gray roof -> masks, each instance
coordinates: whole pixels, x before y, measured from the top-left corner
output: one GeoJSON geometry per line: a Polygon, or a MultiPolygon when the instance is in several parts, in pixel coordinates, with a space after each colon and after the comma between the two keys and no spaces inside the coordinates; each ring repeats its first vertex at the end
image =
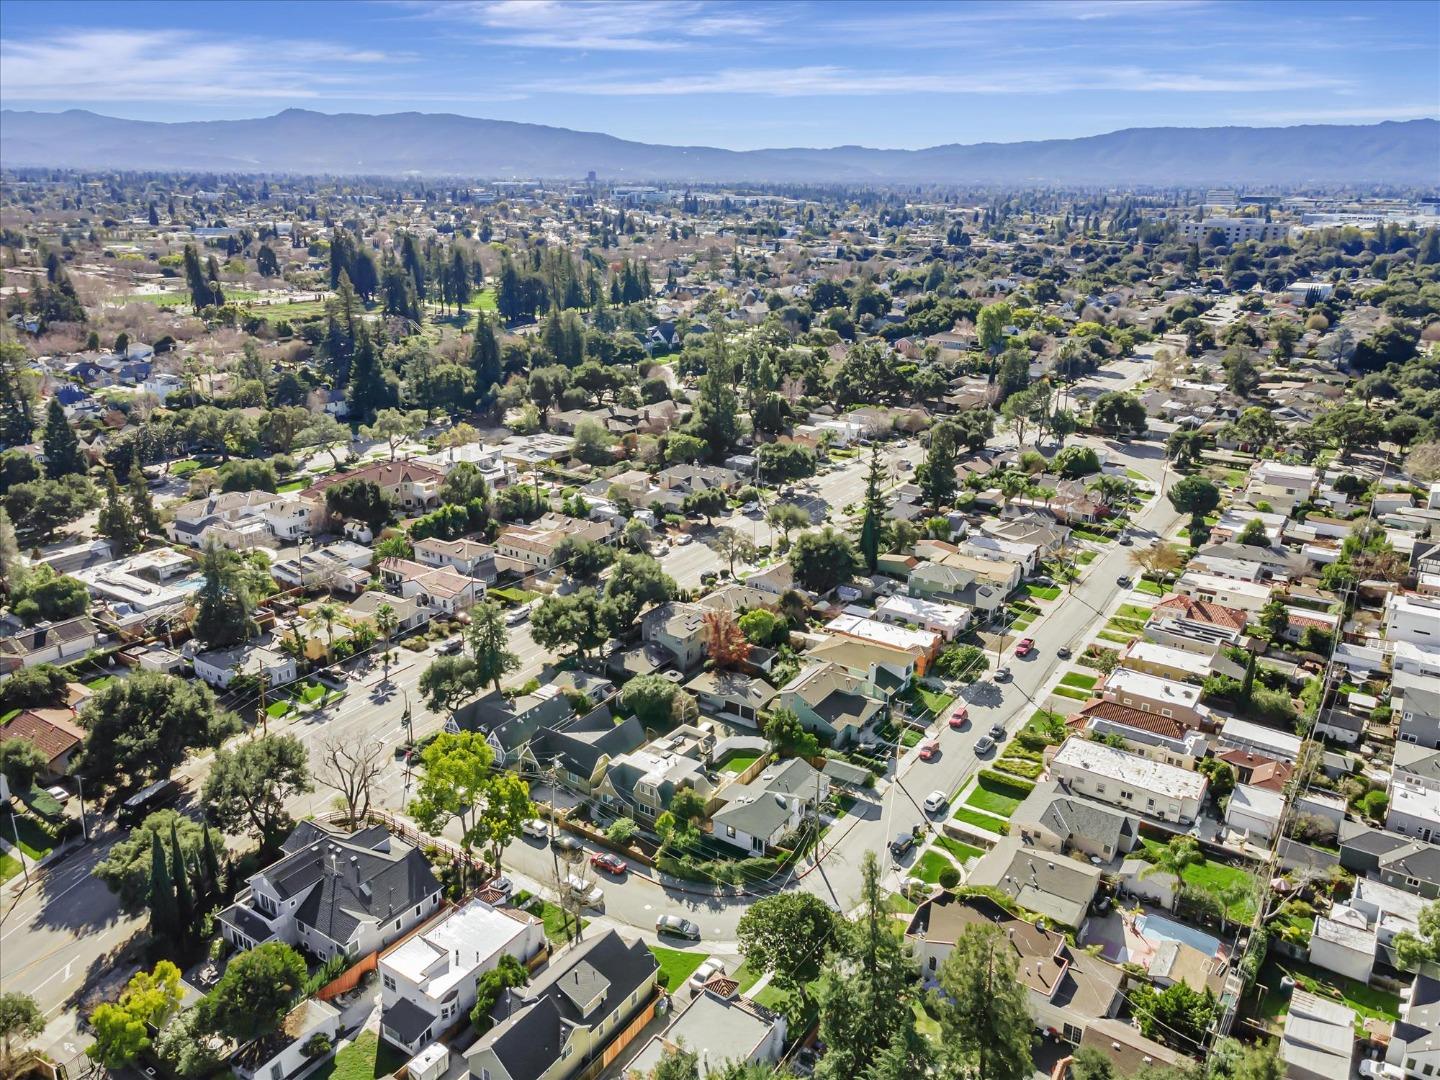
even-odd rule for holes
{"type": "Polygon", "coordinates": [[[1379,860],[1380,869],[1433,884],[1440,883],[1440,846],[1422,841],[1414,840],[1381,856],[1379,860]]]}
{"type": "Polygon", "coordinates": [[[1394,765],[1396,771],[1434,781],[1440,781],[1440,750],[1404,742],[1396,742],[1394,749],[1394,765]]]}
{"type": "Polygon", "coordinates": [[[294,915],[297,921],[342,944],[350,940],[357,926],[367,917],[381,924],[437,893],[440,886],[422,852],[393,837],[382,827],[374,827],[351,834],[329,833],[309,821],[299,826],[285,844],[289,854],[259,873],[282,898],[304,897],[294,915]]]}
{"type": "Polygon", "coordinates": [[[1403,1041],[1407,1055],[1423,1052],[1440,1051],[1440,980],[1420,973],[1416,978],[1411,994],[1411,1000],[1400,1020],[1395,1024],[1392,1039],[1403,1041]]]}
{"type": "Polygon", "coordinates": [[[382,1021],[385,1028],[391,1031],[407,1046],[414,1044],[434,1022],[437,1017],[407,997],[402,995],[391,1005],[384,1010],[382,1021]]]}
{"type": "Polygon", "coordinates": [[[1055,781],[1039,782],[1012,815],[1012,831],[1030,823],[1043,828],[1066,840],[1077,835],[1120,851],[1122,839],[1134,837],[1138,831],[1138,818],[1122,811],[1061,791],[1055,781]]]}
{"type": "Polygon", "coordinates": [[[593,1025],[621,1010],[630,995],[655,977],[659,965],[642,940],[627,944],[613,929],[579,944],[558,958],[528,986],[506,991],[489,1013],[497,1024],[465,1053],[473,1064],[477,1053],[490,1049],[513,1080],[529,1080],[542,1075],[553,1065],[572,1027],[593,1025]],[[574,1002],[587,992],[604,992],[600,1003],[584,1016],[574,1002]]]}
{"type": "Polygon", "coordinates": [[[1082,925],[1099,883],[1100,871],[1096,868],[1061,855],[1022,847],[1017,836],[1003,838],[972,867],[967,884],[997,887],[1015,900],[1022,908],[1053,919],[1065,926],[1077,928],[1082,925]]]}
{"type": "Polygon", "coordinates": [[[562,768],[576,776],[590,776],[603,758],[630,752],[645,742],[644,728],[633,715],[617,723],[608,706],[601,706],[582,718],[541,729],[531,743],[531,752],[539,759],[559,758],[562,768]]]}

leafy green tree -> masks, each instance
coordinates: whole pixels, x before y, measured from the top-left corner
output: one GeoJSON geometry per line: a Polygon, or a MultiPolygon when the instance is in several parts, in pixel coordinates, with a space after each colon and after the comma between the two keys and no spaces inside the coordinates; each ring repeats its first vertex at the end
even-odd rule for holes
{"type": "Polygon", "coordinates": [[[953,502],[957,490],[955,430],[950,424],[942,423],[932,429],[926,459],[916,470],[916,478],[926,504],[936,513],[953,502]]]}
{"type": "Polygon", "coordinates": [[[191,632],[205,648],[220,648],[245,641],[256,631],[256,625],[252,617],[255,602],[241,572],[241,559],[234,553],[211,543],[202,555],[200,567],[204,580],[198,595],[197,611],[191,632]]]}
{"type": "Polygon", "coordinates": [[[771,505],[766,513],[766,519],[771,528],[779,530],[788,545],[790,533],[795,529],[807,528],[811,523],[810,513],[796,504],[782,502],[771,505]]]}
{"type": "Polygon", "coordinates": [[[1014,951],[1004,932],[997,926],[985,924],[965,926],[939,970],[939,990],[931,999],[941,1025],[942,1043],[957,1072],[980,1080],[1025,1080],[1033,1070],[1031,1051],[1033,1037],[1026,990],[1020,979],[1014,951]]]}
{"type": "Polygon", "coordinates": [[[199,1005],[205,1026],[219,1034],[244,1042],[276,1030],[305,986],[307,967],[302,956],[289,945],[279,942],[268,942],[239,954],[231,960],[220,980],[199,1005]]]}
{"type": "Polygon", "coordinates": [[[942,650],[936,658],[934,668],[937,673],[948,679],[971,683],[975,681],[988,670],[988,662],[982,649],[973,645],[960,644],[949,646],[942,650]]]}
{"type": "Polygon", "coordinates": [[[605,601],[602,612],[607,621],[607,628],[612,635],[621,636],[628,632],[644,607],[653,604],[661,604],[674,599],[678,592],[676,583],[653,557],[643,554],[623,554],[614,561],[605,590],[605,601]]]}
{"type": "Polygon", "coordinates": [[[1104,1053],[1095,1047],[1087,1046],[1078,1049],[1073,1059],[1071,1067],[1071,1080],[1119,1080],[1109,1059],[1104,1053]]]}
{"type": "Polygon", "coordinates": [[[268,461],[257,459],[240,459],[229,462],[220,469],[221,492],[275,491],[280,484],[274,466],[268,461]]]}
{"type": "Polygon", "coordinates": [[[1148,985],[1136,986],[1132,1000],[1132,1007],[1144,1035],[1190,1053],[1203,1048],[1206,1032],[1214,1016],[1217,1006],[1215,994],[1207,988],[1202,994],[1180,981],[1159,991],[1148,985]]]}
{"type": "Polygon", "coordinates": [[[609,545],[572,534],[562,538],[555,548],[555,562],[558,567],[563,567],[567,574],[578,581],[592,581],[614,560],[614,551],[609,545]]]}
{"type": "Polygon", "coordinates": [[[531,633],[533,640],[544,648],[558,650],[573,649],[577,655],[583,657],[604,643],[609,635],[606,606],[592,588],[583,588],[569,595],[544,597],[534,611],[531,618],[531,633]]]}
{"type": "Polygon", "coordinates": [[[484,311],[479,310],[469,358],[477,404],[482,409],[489,407],[494,401],[503,377],[501,353],[493,322],[484,311]]]}
{"type": "Polygon", "coordinates": [[[76,764],[77,772],[117,787],[136,788],[170,774],[192,750],[214,747],[240,728],[235,715],[218,711],[213,693],[202,683],[153,672],[136,671],[129,677],[112,681],[99,689],[82,706],[78,720],[87,733],[82,753],[76,764]]]}
{"type": "Polygon", "coordinates": [[[357,478],[351,478],[327,488],[325,492],[326,511],[332,519],[355,519],[363,523],[372,533],[376,533],[393,519],[395,508],[387,494],[373,481],[357,478]]]}
{"type": "Polygon", "coordinates": [[[24,369],[26,357],[24,347],[16,341],[0,342],[0,445],[21,446],[29,443],[33,436],[35,424],[33,409],[34,395],[24,369]]]}
{"type": "Polygon", "coordinates": [[[140,527],[134,516],[131,504],[123,498],[113,472],[107,471],[105,475],[105,501],[100,510],[97,527],[97,532],[111,543],[113,551],[118,555],[129,554],[140,546],[140,527]]]}
{"type": "Polygon", "coordinates": [[[716,333],[709,336],[705,356],[705,372],[700,381],[699,393],[692,419],[687,433],[704,440],[714,460],[723,460],[731,451],[743,433],[740,418],[740,402],[736,389],[738,381],[735,362],[729,351],[723,334],[716,333]]]}
{"type": "Polygon", "coordinates": [[[77,438],[58,399],[52,396],[48,406],[43,438],[46,477],[53,480],[72,474],[82,475],[86,472],[87,464],[77,438]]]}
{"type": "Polygon", "coordinates": [[[490,684],[497,693],[501,687],[501,678],[520,667],[519,657],[507,647],[508,634],[500,608],[492,601],[484,601],[470,610],[471,623],[465,634],[466,645],[475,662],[474,678],[479,686],[490,684]]]}
{"type": "Polygon", "coordinates": [[[465,701],[476,693],[483,685],[479,678],[477,661],[472,657],[468,656],[438,656],[421,675],[418,684],[419,691],[427,707],[433,711],[451,714],[465,701]]]}
{"type": "Polygon", "coordinates": [[[285,804],[297,795],[313,790],[305,745],[292,735],[271,735],[244,743],[235,749],[218,751],[203,789],[202,799],[217,826],[232,834],[247,831],[260,842],[262,853],[274,854],[293,824],[285,804]]]}
{"type": "Polygon", "coordinates": [[[662,1057],[650,1074],[647,1080],[701,1080],[698,1054],[678,1045],[666,1047],[662,1057]]]}
{"type": "Polygon", "coordinates": [[[529,980],[528,971],[523,963],[512,955],[504,954],[496,967],[484,972],[478,979],[476,985],[476,1002],[470,1013],[470,1020],[477,1033],[484,1034],[494,1025],[489,1013],[506,990],[526,985],[529,980]]]}
{"type": "Polygon", "coordinates": [[[5,495],[5,511],[18,533],[39,542],[48,542],[61,527],[72,522],[99,504],[98,491],[86,476],[68,475],[58,480],[47,479],[13,485],[5,495]]]}
{"type": "Polygon", "coordinates": [[[1235,538],[1236,543],[1243,545],[1265,547],[1270,546],[1270,540],[1263,521],[1257,518],[1249,521],[1235,538]]]}
{"type": "Polygon", "coordinates": [[[108,1068],[118,1068],[131,1062],[152,1044],[147,1029],[164,1027],[178,1010],[184,994],[179,967],[167,960],[160,960],[152,971],[135,973],[116,1003],[103,1003],[94,1010],[90,1019],[96,1042],[86,1050],[92,1060],[108,1068]]]}
{"type": "Polygon", "coordinates": [[[178,825],[172,820],[168,853],[170,858],[170,875],[174,890],[176,918],[175,926],[183,940],[193,940],[199,929],[197,925],[198,910],[188,863],[179,840],[178,825]]]}
{"type": "Polygon", "coordinates": [[[808,447],[795,443],[767,443],[760,446],[757,451],[758,470],[762,479],[774,486],[813,476],[816,471],[816,456],[808,447]]]}
{"type": "Polygon", "coordinates": [[[382,409],[393,408],[398,404],[398,391],[394,378],[384,371],[377,349],[366,325],[362,322],[358,326],[347,394],[348,414],[354,419],[369,424],[382,409]]]}
{"type": "Polygon", "coordinates": [[[776,648],[787,643],[790,637],[790,630],[786,619],[764,608],[757,608],[742,615],[738,620],[739,628],[751,644],[767,648],[776,648]]]}
{"type": "Polygon", "coordinates": [[[0,739],[0,773],[6,780],[12,793],[26,793],[32,786],[37,775],[47,768],[50,759],[48,755],[40,750],[34,743],[22,738],[0,739]]]}
{"type": "Polygon", "coordinates": [[[722,513],[727,509],[728,501],[723,491],[718,488],[710,488],[690,492],[683,499],[682,508],[685,513],[696,513],[705,517],[707,524],[712,523],[714,517],[722,513]]]}
{"type": "Polygon", "coordinates": [[[737,927],[737,936],[749,969],[771,973],[773,983],[789,997],[797,1013],[803,1013],[809,1001],[808,985],[818,978],[838,929],[839,916],[817,895],[800,892],[786,892],[758,899],[746,910],[737,927]]]}
{"type": "Polygon", "coordinates": [[[57,573],[50,565],[41,563],[23,572],[12,588],[10,596],[13,611],[28,625],[41,620],[61,620],[84,614],[89,608],[89,591],[85,583],[76,578],[57,573]]]}
{"type": "Polygon", "coordinates": [[[1393,947],[1398,966],[1407,970],[1417,970],[1426,964],[1440,963],[1440,901],[1432,901],[1422,908],[1417,921],[1417,931],[1402,931],[1395,936],[1393,947]]]}
{"type": "Polygon", "coordinates": [[[851,579],[860,568],[861,562],[849,538],[831,526],[827,525],[820,530],[806,532],[797,537],[789,552],[789,561],[798,584],[816,594],[823,594],[851,579]]]}
{"type": "Polygon", "coordinates": [[[499,771],[492,774],[486,787],[484,800],[475,819],[475,824],[469,835],[476,845],[488,851],[490,865],[498,869],[502,853],[506,845],[519,836],[522,826],[535,816],[536,808],[529,796],[529,784],[511,771],[499,771]]]}
{"type": "Polygon", "coordinates": [[[825,965],[817,993],[820,1038],[828,1048],[815,1073],[822,1080],[844,1080],[862,1075],[867,1066],[896,1039],[897,1033],[913,1026],[914,976],[913,962],[890,914],[880,884],[881,868],[873,851],[864,852],[859,919],[843,925],[837,948],[825,965]]]}
{"type": "Polygon", "coordinates": [[[682,699],[687,695],[671,681],[660,675],[642,675],[634,677],[624,685],[619,695],[620,704],[634,714],[636,718],[645,729],[668,730],[680,719],[682,699]]]}
{"type": "Polygon", "coordinates": [[[37,1037],[45,1030],[45,1015],[33,997],[23,992],[15,991],[0,992],[0,1047],[3,1051],[3,1061],[7,1066],[12,1059],[12,1040],[17,1039],[27,1039],[37,1037]]]}
{"type": "Polygon", "coordinates": [[[461,842],[467,853],[477,842],[476,822],[483,809],[493,772],[494,752],[481,733],[462,731],[457,733],[443,732],[421,752],[420,759],[423,772],[411,804],[411,816],[428,832],[436,832],[452,819],[461,825],[461,842]]]}
{"type": "Polygon", "coordinates": [[[0,680],[0,711],[55,703],[64,693],[69,682],[69,675],[66,670],[46,663],[26,668],[22,668],[0,680]]]}
{"type": "Polygon", "coordinates": [[[1096,451],[1091,447],[1073,446],[1062,450],[1055,457],[1053,467],[1062,477],[1074,479],[1094,474],[1100,472],[1100,462],[1096,451]]]}
{"type": "Polygon", "coordinates": [[[1189,528],[1191,543],[1197,545],[1203,540],[1201,533],[1205,531],[1204,518],[1219,506],[1221,498],[1218,488],[1211,481],[1199,476],[1185,476],[1170,487],[1167,496],[1172,505],[1178,512],[1190,514],[1189,528]]]}
{"type": "Polygon", "coordinates": [[[1143,436],[1148,427],[1148,418],[1143,404],[1133,395],[1120,392],[1106,392],[1097,399],[1092,411],[1093,424],[1102,431],[1112,433],[1126,433],[1143,436]]]}
{"type": "Polygon", "coordinates": [[[794,711],[781,707],[773,710],[765,724],[763,732],[766,739],[781,755],[807,758],[814,758],[819,752],[819,744],[816,735],[806,730],[794,711]]]}

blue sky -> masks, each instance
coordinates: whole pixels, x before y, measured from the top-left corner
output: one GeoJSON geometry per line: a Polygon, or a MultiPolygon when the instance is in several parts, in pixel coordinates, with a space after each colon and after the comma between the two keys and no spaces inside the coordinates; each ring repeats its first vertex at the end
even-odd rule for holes
{"type": "Polygon", "coordinates": [[[1440,6],[1431,0],[1391,3],[1248,3],[1241,0],[1034,0],[1028,3],[726,3],[703,0],[352,0],[348,2],[116,2],[0,0],[0,103],[9,108],[52,110],[77,107],[133,118],[170,120],[250,117],[294,106],[328,112],[448,112],[593,130],[644,141],[732,147],[863,145],[892,147],[1081,136],[1133,126],[1372,122],[1440,115],[1440,6]]]}

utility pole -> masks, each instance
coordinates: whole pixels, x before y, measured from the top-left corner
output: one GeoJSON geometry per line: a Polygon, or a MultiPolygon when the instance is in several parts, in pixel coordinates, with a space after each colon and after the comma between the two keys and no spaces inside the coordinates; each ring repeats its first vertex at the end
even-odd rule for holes
{"type": "Polygon", "coordinates": [[[558,851],[553,842],[555,835],[554,812],[554,797],[557,780],[556,766],[553,762],[545,774],[548,782],[548,796],[547,800],[549,831],[549,844],[552,856],[552,867],[557,889],[560,894],[560,906],[564,920],[564,930],[567,941],[571,940],[570,921],[570,914],[567,904],[569,899],[563,895],[568,885],[560,870],[558,851]]]}
{"type": "Polygon", "coordinates": [[[90,838],[88,830],[88,825],[85,807],[83,791],[83,777],[78,774],[76,776],[78,795],[80,807],[80,821],[82,828],[82,835],[84,840],[88,842],[90,838]]]}
{"type": "Polygon", "coordinates": [[[259,676],[259,706],[263,732],[264,736],[268,737],[268,710],[266,698],[268,679],[268,672],[262,667],[259,676]]]}
{"type": "Polygon", "coordinates": [[[28,887],[29,881],[27,857],[21,845],[18,833],[18,825],[13,807],[7,807],[10,817],[17,856],[20,862],[24,876],[24,882],[28,887]]]}

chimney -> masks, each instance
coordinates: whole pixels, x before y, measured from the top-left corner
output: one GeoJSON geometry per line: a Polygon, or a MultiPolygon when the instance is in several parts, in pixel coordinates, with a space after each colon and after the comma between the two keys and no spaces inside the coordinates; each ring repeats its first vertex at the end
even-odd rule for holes
{"type": "Polygon", "coordinates": [[[350,865],[352,872],[354,883],[358,885],[360,881],[360,872],[358,862],[358,856],[352,855],[350,858],[350,865]]]}

